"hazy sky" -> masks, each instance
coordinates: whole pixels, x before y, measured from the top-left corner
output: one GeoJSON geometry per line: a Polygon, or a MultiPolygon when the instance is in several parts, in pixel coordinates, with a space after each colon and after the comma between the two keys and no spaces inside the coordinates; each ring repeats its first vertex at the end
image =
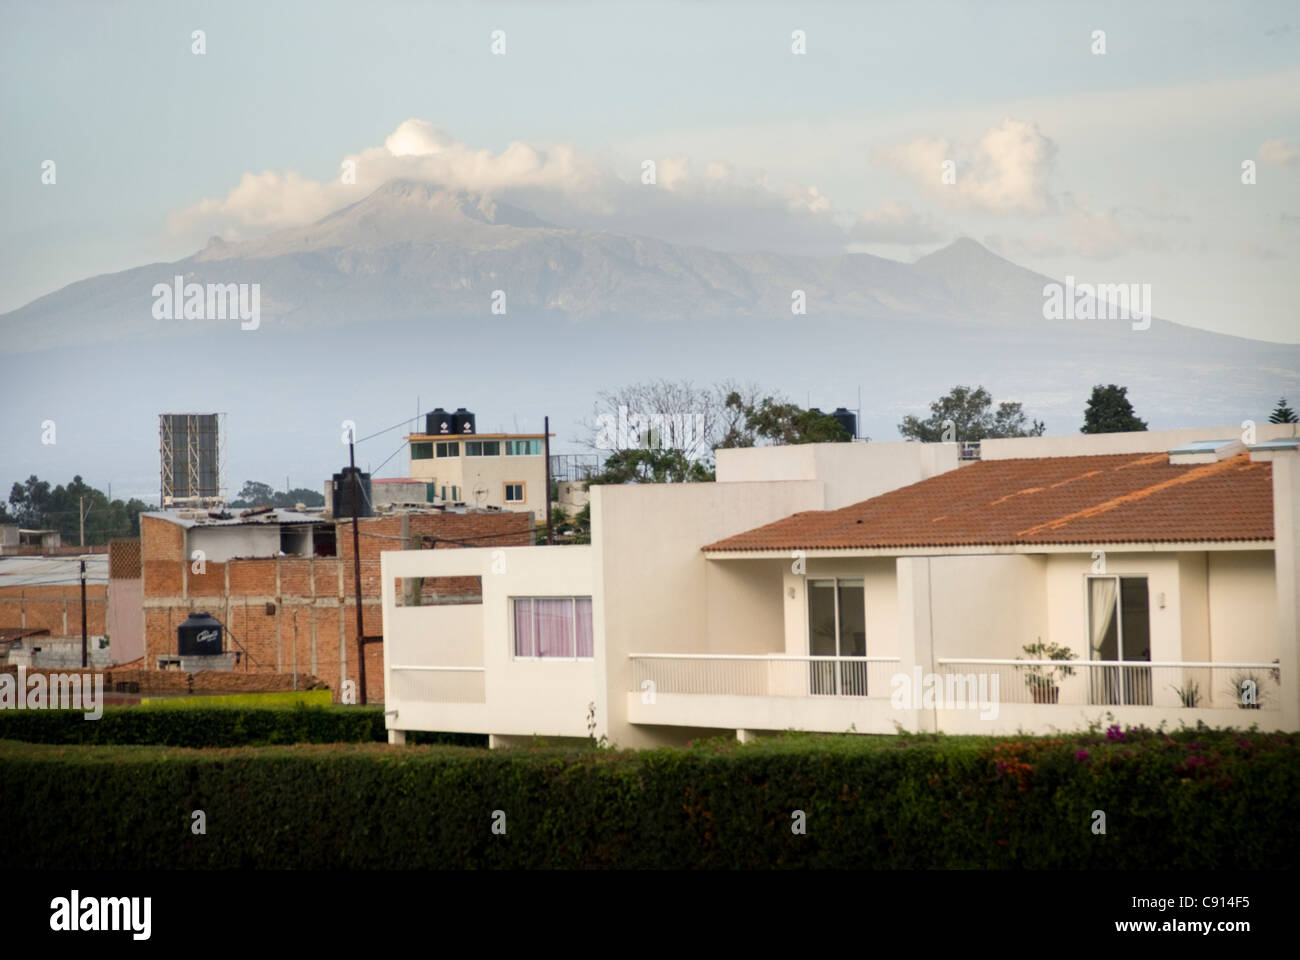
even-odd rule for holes
{"type": "Polygon", "coordinates": [[[725,247],[813,252],[852,249],[908,260],[966,234],[1030,269],[1091,282],[1150,282],[1156,316],[1243,336],[1300,342],[1296,297],[1300,230],[1300,12],[1294,3],[766,3],[276,3],[7,3],[0,11],[0,165],[0,311],[8,311],[80,278],[190,254],[214,234],[241,239],[316,218],[398,174],[434,177],[527,202],[547,219],[725,247]],[[637,192],[645,159],[676,202],[656,205],[637,192]],[[356,186],[340,183],[341,163],[358,161],[356,186]],[[1256,162],[1254,185],[1242,184],[1242,162],[1256,162]],[[494,30],[505,31],[505,55],[491,52],[494,30]],[[46,160],[56,163],[56,184],[40,181],[46,160]],[[795,29],[806,35],[806,54],[791,52],[795,29]],[[197,29],[205,31],[206,54],[191,52],[197,29]],[[955,183],[941,182],[943,161],[955,163],[955,183]],[[1105,54],[1092,52],[1103,30],[1105,54]]]}

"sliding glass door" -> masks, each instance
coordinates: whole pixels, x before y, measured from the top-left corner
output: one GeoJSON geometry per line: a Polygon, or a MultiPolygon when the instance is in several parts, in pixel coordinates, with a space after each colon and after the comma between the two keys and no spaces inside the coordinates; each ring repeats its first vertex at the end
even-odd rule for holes
{"type": "MultiPolygon", "coordinates": [[[[845,658],[866,657],[865,603],[864,581],[860,579],[809,579],[807,583],[810,655],[845,658]]],[[[867,662],[837,661],[815,661],[810,664],[810,692],[814,694],[841,694],[855,696],[867,696],[867,662]]]]}
{"type": "Polygon", "coordinates": [[[1147,667],[1127,665],[1150,660],[1150,620],[1148,583],[1145,577],[1106,576],[1088,578],[1090,659],[1094,661],[1122,661],[1124,665],[1090,668],[1091,703],[1105,705],[1150,705],[1152,701],[1151,670],[1147,667]]]}

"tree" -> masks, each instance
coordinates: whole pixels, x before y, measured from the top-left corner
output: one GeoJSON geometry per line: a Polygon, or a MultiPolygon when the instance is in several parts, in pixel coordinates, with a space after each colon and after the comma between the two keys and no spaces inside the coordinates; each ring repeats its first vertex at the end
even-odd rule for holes
{"type": "Polygon", "coordinates": [[[739,393],[733,392],[726,397],[725,407],[739,414],[732,419],[732,425],[717,446],[724,447],[753,447],[762,439],[777,445],[828,442],[846,442],[853,439],[834,417],[815,409],[804,409],[795,404],[768,396],[757,402],[746,403],[739,393]]]}
{"type": "Polygon", "coordinates": [[[911,415],[905,416],[898,429],[903,438],[928,442],[978,441],[983,439],[1040,436],[1045,432],[1044,422],[1028,419],[1019,402],[1003,402],[993,411],[993,398],[983,386],[973,388],[957,385],[948,394],[930,404],[931,417],[923,420],[911,415]]]}
{"type": "Polygon", "coordinates": [[[1147,423],[1136,416],[1131,403],[1126,396],[1127,388],[1111,384],[1106,386],[1098,385],[1094,387],[1084,414],[1085,422],[1080,432],[1087,434],[1094,434],[1143,431],[1147,430],[1147,423]]]}
{"type": "Polygon", "coordinates": [[[592,484],[618,484],[638,482],[663,483],[706,482],[714,479],[713,469],[700,460],[691,460],[679,449],[632,448],[614,451],[606,459],[601,472],[592,476],[588,481],[588,487],[592,484]]]}
{"type": "Polygon", "coordinates": [[[249,480],[244,482],[237,499],[231,502],[231,506],[253,507],[262,506],[275,506],[276,491],[268,484],[249,480]]]}
{"type": "Polygon", "coordinates": [[[1296,423],[1300,422],[1300,418],[1293,409],[1288,406],[1285,396],[1279,399],[1277,408],[1273,411],[1269,418],[1269,422],[1274,424],[1289,423],[1296,423]]]}
{"type": "Polygon", "coordinates": [[[17,522],[23,527],[56,529],[65,544],[79,544],[83,520],[86,545],[102,545],[114,538],[139,536],[139,514],[149,509],[149,505],[138,499],[109,501],[103,492],[86,484],[81,476],[77,474],[70,483],[51,489],[50,484],[32,475],[25,483],[14,483],[9,497],[11,522],[17,522]]]}

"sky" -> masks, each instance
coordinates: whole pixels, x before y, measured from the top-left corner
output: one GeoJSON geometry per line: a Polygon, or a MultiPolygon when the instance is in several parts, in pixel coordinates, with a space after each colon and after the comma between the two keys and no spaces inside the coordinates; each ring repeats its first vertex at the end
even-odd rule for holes
{"type": "Polygon", "coordinates": [[[434,177],[526,204],[545,219],[727,249],[819,253],[859,250],[908,261],[967,235],[1025,267],[1082,282],[1150,283],[1155,315],[1190,325],[1260,339],[1300,343],[1295,293],[1300,238],[1300,12],[1293,3],[577,3],[277,3],[15,2],[0,9],[0,166],[0,313],[88,276],[189,256],[213,235],[242,240],[315,219],[364,195],[391,174],[434,177]],[[677,203],[649,206],[640,190],[646,160],[677,203]],[[356,161],[356,184],[342,183],[342,164],[356,161]],[[41,182],[51,160],[55,183],[41,182]]]}

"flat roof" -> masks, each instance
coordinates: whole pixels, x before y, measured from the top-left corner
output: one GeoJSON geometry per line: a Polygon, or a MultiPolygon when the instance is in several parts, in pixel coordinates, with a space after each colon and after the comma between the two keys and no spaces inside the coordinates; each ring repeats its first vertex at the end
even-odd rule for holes
{"type": "Polygon", "coordinates": [[[46,557],[26,556],[0,556],[0,588],[27,586],[68,586],[80,584],[80,562],[84,559],[86,563],[86,580],[88,584],[108,584],[108,554],[88,554],[83,557],[73,556],[46,557]]]}
{"type": "MultiPolygon", "coordinates": [[[[544,433],[486,433],[464,434],[438,434],[414,433],[409,435],[404,439],[417,441],[434,440],[443,440],[510,439],[545,439],[548,435],[544,433]]],[[[553,432],[550,437],[557,436],[553,432]]]]}

